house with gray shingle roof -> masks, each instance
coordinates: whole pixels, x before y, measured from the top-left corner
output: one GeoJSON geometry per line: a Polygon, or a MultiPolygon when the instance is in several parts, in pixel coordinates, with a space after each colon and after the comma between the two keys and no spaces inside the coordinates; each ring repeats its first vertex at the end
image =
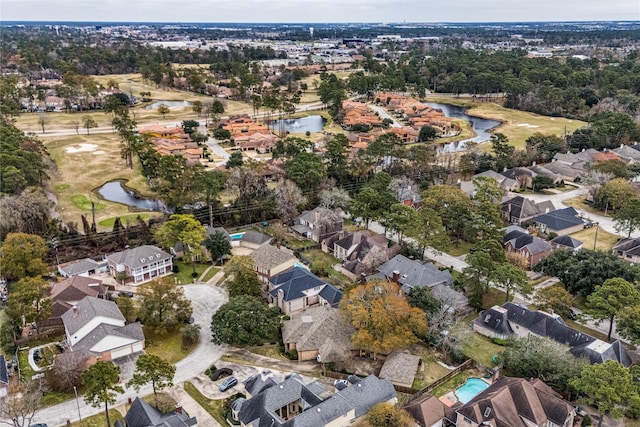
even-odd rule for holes
{"type": "Polygon", "coordinates": [[[95,359],[99,358],[104,361],[116,359],[143,351],[145,340],[140,323],[125,324],[125,319],[115,303],[111,301],[87,296],[61,316],[65,329],[66,339],[71,351],[83,352],[95,359]]]}
{"type": "Polygon", "coordinates": [[[77,304],[86,296],[91,296],[97,298],[106,299],[107,295],[108,287],[102,283],[102,281],[93,277],[73,276],[63,281],[58,282],[53,285],[50,296],[52,303],[52,308],[51,315],[48,320],[48,324],[62,325],[61,317],[64,313],[77,304]]]}
{"type": "Polygon", "coordinates": [[[584,167],[584,163],[581,162],[574,165],[568,165],[562,162],[557,161],[550,163],[544,165],[546,169],[562,177],[563,181],[578,182],[584,177],[588,174],[584,167]]]}
{"type": "Polygon", "coordinates": [[[517,196],[503,201],[501,205],[501,215],[504,220],[514,224],[519,224],[537,215],[550,212],[556,210],[556,209],[552,202],[546,201],[537,203],[521,196],[517,196]]]}
{"type": "Polygon", "coordinates": [[[310,272],[305,268],[296,266],[291,269],[274,276],[269,280],[269,290],[270,302],[278,306],[283,313],[287,315],[300,311],[315,305],[328,305],[333,307],[337,307],[342,297],[342,292],[332,285],[327,283],[310,272]]]}
{"type": "Polygon", "coordinates": [[[106,256],[108,270],[113,277],[125,283],[130,283],[137,285],[152,280],[157,277],[164,276],[172,273],[172,255],[155,246],[149,245],[145,245],[129,249],[106,256]]]}
{"type": "Polygon", "coordinates": [[[431,288],[439,284],[449,285],[454,282],[451,273],[447,270],[440,270],[431,263],[413,260],[399,254],[387,262],[378,267],[378,273],[366,279],[369,280],[387,280],[399,284],[404,292],[408,294],[413,287],[427,287],[431,288]]]}
{"type": "Polygon", "coordinates": [[[503,244],[507,252],[512,253],[516,253],[524,257],[527,261],[529,267],[533,267],[545,257],[550,254],[553,248],[550,243],[547,242],[526,232],[515,230],[508,233],[503,236],[503,244]]]}
{"type": "Polygon", "coordinates": [[[576,209],[572,207],[567,207],[569,208],[560,209],[548,212],[531,218],[531,221],[535,222],[536,226],[541,232],[546,234],[553,233],[560,235],[566,235],[575,233],[584,229],[585,222],[576,209]]]}
{"type": "Polygon", "coordinates": [[[582,249],[583,245],[583,242],[570,236],[566,235],[560,235],[549,241],[554,250],[557,249],[570,249],[576,251],[582,249]]]}
{"type": "Polygon", "coordinates": [[[548,338],[560,344],[568,346],[568,351],[577,357],[585,358],[592,363],[602,363],[608,360],[614,360],[626,367],[630,366],[632,361],[621,342],[607,343],[570,327],[564,322],[560,316],[542,311],[531,310],[522,306],[508,302],[500,306],[494,306],[490,309],[484,311],[473,323],[473,330],[488,337],[504,339],[513,338],[523,339],[530,335],[548,338]]]}
{"type": "MultiPolygon", "coordinates": [[[[125,416],[126,427],[188,427],[198,425],[196,417],[190,417],[188,413],[180,406],[173,411],[167,413],[163,413],[148,403],[136,396],[125,416]]],[[[117,427],[125,427],[118,419],[115,425],[117,427]]]]}
{"type": "Polygon", "coordinates": [[[317,207],[310,211],[304,211],[301,215],[294,219],[294,224],[290,229],[303,238],[307,238],[319,243],[324,239],[342,230],[343,226],[343,220],[340,214],[333,210],[321,207],[317,207]]]}
{"type": "Polygon", "coordinates": [[[388,355],[380,371],[379,376],[382,379],[388,379],[395,385],[411,388],[416,374],[422,364],[422,360],[419,356],[411,354],[406,350],[404,351],[395,351],[388,355]]]}
{"type": "Polygon", "coordinates": [[[282,272],[294,267],[299,261],[291,250],[280,245],[274,246],[266,244],[261,246],[249,255],[253,261],[254,268],[262,284],[267,284],[270,278],[282,272]]]}
{"type": "Polygon", "coordinates": [[[317,383],[305,384],[300,376],[296,374],[291,374],[283,381],[264,389],[247,399],[243,398],[238,399],[231,404],[234,418],[240,421],[242,426],[261,427],[306,427],[347,426],[352,424],[354,420],[366,414],[374,406],[379,403],[388,403],[392,405],[397,402],[397,395],[393,386],[389,380],[382,380],[372,375],[361,379],[356,379],[345,388],[324,399],[320,397],[318,392],[323,386],[313,386],[317,383]]]}
{"type": "Polygon", "coordinates": [[[58,271],[60,275],[66,278],[74,276],[87,276],[95,274],[99,272],[104,265],[94,260],[89,258],[77,260],[72,261],[62,264],[58,265],[58,271]]]}
{"type": "Polygon", "coordinates": [[[290,319],[283,322],[282,334],[285,351],[297,350],[298,361],[316,360],[322,363],[328,363],[335,362],[355,350],[351,342],[351,337],[355,331],[352,326],[344,322],[337,309],[327,306],[317,306],[295,314],[290,319]]]}
{"type": "Polygon", "coordinates": [[[630,262],[636,263],[640,263],[640,238],[626,238],[619,241],[612,249],[613,253],[625,259],[630,262]]]}

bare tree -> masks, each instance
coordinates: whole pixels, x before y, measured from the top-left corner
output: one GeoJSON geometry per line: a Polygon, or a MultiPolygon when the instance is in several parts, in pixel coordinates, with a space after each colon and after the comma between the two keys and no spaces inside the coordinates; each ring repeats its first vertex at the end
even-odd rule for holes
{"type": "Polygon", "coordinates": [[[7,397],[0,399],[0,423],[15,427],[28,427],[34,418],[37,411],[40,407],[40,402],[42,393],[39,381],[32,381],[25,385],[14,382],[10,384],[7,397]]]}
{"type": "Polygon", "coordinates": [[[306,202],[306,199],[296,184],[289,180],[280,180],[275,190],[275,199],[278,210],[282,216],[283,223],[287,224],[299,214],[298,207],[306,202]]]}
{"type": "Polygon", "coordinates": [[[592,200],[593,200],[595,196],[604,183],[605,184],[615,178],[613,174],[599,171],[597,170],[591,170],[588,174],[582,181],[588,186],[589,190],[589,194],[592,200]]]}
{"type": "Polygon", "coordinates": [[[41,127],[43,135],[45,132],[45,127],[47,123],[48,125],[49,120],[48,115],[47,117],[46,113],[40,113],[38,117],[38,123],[41,127]]]}
{"type": "Polygon", "coordinates": [[[70,127],[75,130],[77,135],[79,134],[80,121],[76,120],[70,122],[70,127]]]}
{"type": "Polygon", "coordinates": [[[347,191],[340,188],[324,189],[319,193],[320,205],[325,208],[329,209],[333,209],[340,208],[344,210],[348,208],[351,199],[347,191]]]}
{"type": "Polygon", "coordinates": [[[68,351],[58,355],[55,359],[52,369],[46,372],[46,376],[47,382],[50,387],[55,390],[65,392],[73,390],[73,387],[81,385],[81,377],[82,371],[86,368],[87,356],[79,352],[72,352],[68,351]]]}

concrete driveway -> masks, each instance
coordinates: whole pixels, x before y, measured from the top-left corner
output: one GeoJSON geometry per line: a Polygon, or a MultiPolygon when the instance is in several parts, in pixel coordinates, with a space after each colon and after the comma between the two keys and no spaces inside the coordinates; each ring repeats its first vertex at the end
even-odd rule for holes
{"type": "MultiPolygon", "coordinates": [[[[228,299],[226,292],[217,287],[204,284],[194,284],[183,286],[186,297],[192,302],[194,322],[201,326],[200,341],[193,351],[184,359],[176,363],[176,372],[173,383],[178,384],[195,377],[220,359],[225,350],[225,346],[214,345],[211,341],[210,325],[212,316],[228,299]]],[[[75,399],[60,404],[41,409],[31,423],[46,423],[51,427],[66,425],[67,420],[74,421],[78,420],[78,410],[75,399]]],[[[151,388],[148,384],[137,393],[133,389],[125,387],[125,392],[119,395],[113,407],[127,403],[128,399],[153,393],[151,388]]],[[[88,406],[80,396],[78,403],[83,418],[104,411],[103,406],[96,408],[88,406]]]]}

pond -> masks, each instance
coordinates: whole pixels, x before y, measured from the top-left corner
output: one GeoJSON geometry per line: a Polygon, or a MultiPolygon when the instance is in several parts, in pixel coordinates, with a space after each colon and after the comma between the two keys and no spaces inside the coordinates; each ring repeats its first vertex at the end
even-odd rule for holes
{"type": "Polygon", "coordinates": [[[159,100],[145,106],[141,109],[150,110],[156,110],[162,104],[166,105],[170,108],[181,108],[190,107],[194,104],[189,101],[167,101],[159,100]]]}
{"type": "Polygon", "coordinates": [[[445,144],[440,151],[445,152],[453,152],[464,151],[466,148],[466,142],[473,141],[471,142],[482,143],[490,140],[491,134],[489,131],[501,124],[500,121],[471,116],[466,113],[467,108],[451,105],[452,104],[430,103],[426,103],[433,108],[442,110],[447,117],[457,118],[465,120],[469,123],[474,131],[477,135],[474,137],[466,140],[445,144]]]}
{"type": "Polygon", "coordinates": [[[98,194],[105,200],[115,202],[139,209],[147,211],[170,212],[166,205],[160,200],[144,198],[139,196],[133,191],[125,188],[121,181],[112,181],[106,183],[98,189],[98,194]]]}
{"type": "Polygon", "coordinates": [[[269,124],[269,128],[276,132],[281,130],[281,126],[284,126],[284,130],[289,133],[321,132],[326,124],[326,119],[319,115],[313,115],[295,119],[286,119],[273,121],[269,124]]]}

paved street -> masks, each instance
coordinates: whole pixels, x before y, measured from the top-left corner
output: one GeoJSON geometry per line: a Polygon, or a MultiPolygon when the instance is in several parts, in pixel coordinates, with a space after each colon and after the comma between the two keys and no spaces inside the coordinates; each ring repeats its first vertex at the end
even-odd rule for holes
{"type": "MultiPolygon", "coordinates": [[[[219,360],[224,352],[225,347],[216,345],[211,342],[211,333],[210,329],[211,317],[228,298],[225,292],[221,289],[213,286],[202,284],[184,285],[185,296],[192,302],[194,322],[201,326],[201,332],[200,341],[194,350],[187,357],[176,364],[176,371],[174,382],[176,384],[189,380],[208,368],[212,364],[219,360]]],[[[46,423],[51,427],[66,425],[67,420],[78,421],[78,410],[74,399],[60,404],[45,408],[39,411],[33,423],[42,422],[46,423]]],[[[133,398],[137,395],[142,396],[153,393],[150,385],[143,387],[138,394],[132,389],[125,387],[125,393],[118,396],[115,407],[126,403],[129,398],[133,398]]],[[[83,418],[103,411],[104,407],[96,408],[87,405],[80,396],[79,400],[80,410],[83,418]]]]}
{"type": "Polygon", "coordinates": [[[388,119],[392,120],[392,122],[391,126],[394,127],[398,128],[404,126],[400,123],[385,110],[385,109],[373,104],[368,104],[368,105],[373,111],[378,113],[380,118],[383,119],[387,118],[388,119]]]}

